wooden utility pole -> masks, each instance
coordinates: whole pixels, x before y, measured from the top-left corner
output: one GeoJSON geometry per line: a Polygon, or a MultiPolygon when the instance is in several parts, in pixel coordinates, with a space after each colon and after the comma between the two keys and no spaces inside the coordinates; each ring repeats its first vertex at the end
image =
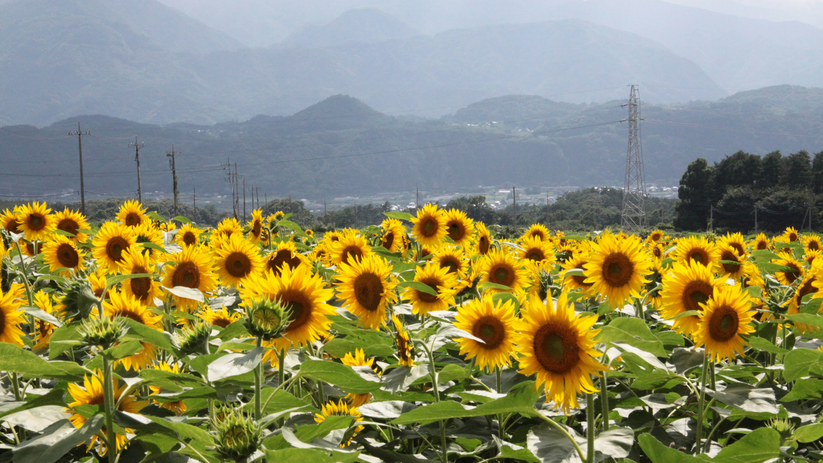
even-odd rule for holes
{"type": "Polygon", "coordinates": [[[129,147],[135,147],[135,158],[137,169],[138,194],[138,200],[142,205],[142,194],[140,174],[139,149],[145,145],[142,143],[138,143],[138,138],[139,137],[135,136],[135,142],[129,145],[129,147]]]}
{"type": "Polygon", "coordinates": [[[244,176],[243,183],[243,216],[242,221],[246,221],[246,187],[245,178],[244,176]]]}
{"type": "Polygon", "coordinates": [[[235,217],[236,219],[240,211],[239,206],[239,180],[237,168],[237,163],[235,163],[234,168],[235,166],[234,178],[236,195],[235,193],[235,217]]]}
{"type": "Polygon", "coordinates": [[[169,157],[170,167],[173,174],[173,198],[174,216],[176,217],[178,214],[178,178],[176,174],[175,155],[174,145],[172,143],[172,148],[171,152],[167,152],[167,157],[169,157]]]}
{"type": "Polygon", "coordinates": [[[514,186],[512,187],[513,207],[513,211],[514,215],[513,222],[515,226],[517,223],[517,213],[516,194],[516,190],[514,186]]]}
{"type": "Polygon", "coordinates": [[[71,136],[77,136],[78,140],[79,157],[80,173],[80,184],[81,206],[81,212],[84,216],[86,214],[84,192],[84,179],[83,170],[82,147],[82,135],[90,135],[90,131],[83,132],[80,127],[80,123],[78,121],[78,128],[76,132],[69,132],[68,135],[71,136]]]}
{"type": "Polygon", "coordinates": [[[192,195],[193,203],[193,208],[196,209],[196,186],[193,190],[193,197],[192,195]]]}
{"type": "Polygon", "coordinates": [[[420,208],[419,201],[419,185],[420,184],[416,185],[416,197],[415,208],[418,209],[420,208]]]}

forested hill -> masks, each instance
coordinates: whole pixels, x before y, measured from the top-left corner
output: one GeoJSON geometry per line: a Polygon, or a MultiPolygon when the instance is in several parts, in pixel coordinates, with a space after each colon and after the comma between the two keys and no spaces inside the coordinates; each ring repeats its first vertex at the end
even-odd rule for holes
{"type": "MultiPolygon", "coordinates": [[[[248,185],[257,185],[271,196],[317,199],[395,191],[413,191],[416,186],[429,191],[449,192],[478,185],[557,186],[622,185],[627,141],[626,111],[621,100],[598,105],[572,105],[530,96],[512,96],[482,101],[439,120],[386,116],[353,97],[335,95],[289,117],[258,116],[247,121],[209,125],[175,124],[157,126],[101,116],[74,117],[43,128],[18,126],[0,127],[0,197],[57,194],[79,190],[77,138],[66,135],[80,124],[92,134],[83,138],[86,188],[89,192],[132,196],[137,187],[134,150],[128,147],[136,134],[144,145],[140,152],[144,196],[172,190],[167,154],[174,143],[180,191],[231,195],[223,164],[235,164],[248,185]]],[[[781,86],[737,94],[721,100],[667,107],[644,104],[642,134],[647,183],[675,186],[690,162],[699,156],[713,162],[740,150],[760,155],[780,149],[786,155],[803,149],[813,153],[823,150],[823,90],[781,86]]]]}

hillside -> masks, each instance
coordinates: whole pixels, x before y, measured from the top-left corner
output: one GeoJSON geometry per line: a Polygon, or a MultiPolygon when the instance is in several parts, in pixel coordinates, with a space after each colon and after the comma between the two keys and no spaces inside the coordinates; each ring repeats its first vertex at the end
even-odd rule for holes
{"type": "Polygon", "coordinates": [[[322,25],[308,25],[291,34],[283,41],[283,45],[312,47],[335,46],[357,43],[375,43],[390,40],[403,40],[420,34],[402,21],[380,10],[371,8],[361,8],[347,11],[332,21],[322,25]]]}

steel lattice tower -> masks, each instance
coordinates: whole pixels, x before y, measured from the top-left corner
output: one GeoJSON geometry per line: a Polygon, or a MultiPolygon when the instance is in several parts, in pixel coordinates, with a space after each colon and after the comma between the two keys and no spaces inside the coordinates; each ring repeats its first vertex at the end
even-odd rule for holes
{"type": "Polygon", "coordinates": [[[638,232],[646,226],[645,202],[646,192],[644,177],[644,172],[641,141],[640,140],[640,117],[639,90],[636,85],[631,85],[631,91],[628,106],[629,113],[628,117],[629,131],[628,145],[626,161],[624,192],[622,208],[622,228],[629,232],[638,232]]]}

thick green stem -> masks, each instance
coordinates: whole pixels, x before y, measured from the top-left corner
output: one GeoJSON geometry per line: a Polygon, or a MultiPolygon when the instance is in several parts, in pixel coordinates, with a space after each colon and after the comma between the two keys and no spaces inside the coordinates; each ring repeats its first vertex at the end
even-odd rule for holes
{"type": "Polygon", "coordinates": [[[607,386],[607,372],[604,371],[600,380],[600,395],[602,410],[602,421],[603,431],[608,431],[609,427],[609,398],[607,386]]]}
{"type": "MultiPolygon", "coordinates": [[[[255,381],[254,400],[254,411],[255,421],[259,423],[262,418],[262,412],[261,399],[262,387],[263,365],[263,360],[261,360],[254,370],[255,381]]],[[[256,340],[256,347],[258,348],[262,347],[262,338],[258,336],[256,340]]]]}
{"type": "Polygon", "coordinates": [[[696,453],[698,454],[702,453],[702,448],[701,444],[703,428],[705,393],[707,377],[707,373],[709,364],[709,356],[708,352],[704,347],[704,355],[700,386],[700,393],[698,399],[698,409],[696,433],[696,453]]]}
{"type": "Polygon", "coordinates": [[[587,404],[587,457],[585,461],[588,463],[594,463],[594,457],[595,453],[594,449],[595,433],[595,415],[596,413],[594,405],[594,395],[589,393],[590,394],[586,394],[587,404]]]}
{"type": "MultiPolygon", "coordinates": [[[[431,372],[431,376],[435,401],[436,402],[440,401],[439,393],[438,378],[433,351],[429,347],[424,344],[422,344],[428,355],[431,372]]],[[[448,445],[446,437],[446,420],[440,420],[439,422],[441,441],[441,459],[442,463],[447,463],[448,461],[447,447],[448,445]]]]}
{"type": "MultiPolygon", "coordinates": [[[[498,394],[503,394],[502,387],[501,370],[499,366],[495,366],[496,374],[496,389],[498,394]]],[[[505,435],[504,430],[503,417],[502,413],[497,415],[498,425],[498,435],[502,441],[503,440],[505,435]]]]}
{"type": "Polygon", "coordinates": [[[111,361],[103,354],[103,388],[104,400],[105,422],[107,438],[107,452],[109,463],[115,463],[117,459],[117,455],[116,434],[113,426],[114,404],[113,369],[111,361]]]}
{"type": "Polygon", "coordinates": [[[23,400],[23,398],[20,389],[19,382],[19,378],[17,373],[11,373],[10,379],[11,381],[15,399],[15,401],[19,402],[23,400]]]}
{"type": "Polygon", "coordinates": [[[541,418],[560,432],[566,437],[573,446],[578,453],[582,461],[587,461],[586,457],[582,449],[574,438],[568,432],[565,428],[558,423],[551,419],[545,416],[537,410],[536,412],[537,416],[541,418]]]}

